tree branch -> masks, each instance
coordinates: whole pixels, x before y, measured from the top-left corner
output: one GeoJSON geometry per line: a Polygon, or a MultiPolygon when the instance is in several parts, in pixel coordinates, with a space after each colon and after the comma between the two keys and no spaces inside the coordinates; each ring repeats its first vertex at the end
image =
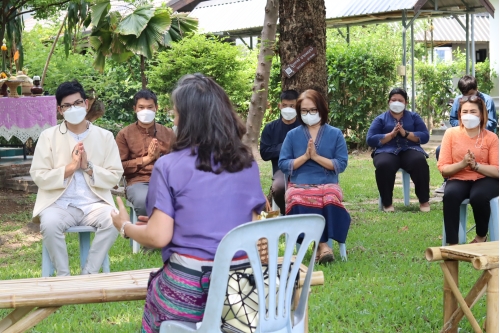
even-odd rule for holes
{"type": "MultiPolygon", "coordinates": [[[[67,3],[71,1],[69,0],[63,0],[63,1],[51,4],[44,6],[39,7],[31,8],[28,10],[21,12],[14,16],[15,17],[28,13],[29,13],[43,9],[44,9],[55,6],[59,6],[67,3]]],[[[25,2],[26,4],[27,0],[25,2]]],[[[23,6],[18,7],[19,8],[23,6]]]]}

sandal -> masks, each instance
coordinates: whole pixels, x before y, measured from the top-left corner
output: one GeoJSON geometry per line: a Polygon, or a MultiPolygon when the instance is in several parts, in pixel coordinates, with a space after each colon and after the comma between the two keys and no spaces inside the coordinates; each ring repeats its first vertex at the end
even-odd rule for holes
{"type": "MultiPolygon", "coordinates": [[[[475,237],[469,244],[471,244],[480,243],[475,237]]],[[[484,241],[482,242],[487,242],[487,236],[484,241]]]]}
{"type": "Polygon", "coordinates": [[[333,251],[330,249],[326,250],[321,253],[318,253],[316,256],[316,263],[322,264],[322,265],[333,262],[335,260],[334,258],[333,251]]]}

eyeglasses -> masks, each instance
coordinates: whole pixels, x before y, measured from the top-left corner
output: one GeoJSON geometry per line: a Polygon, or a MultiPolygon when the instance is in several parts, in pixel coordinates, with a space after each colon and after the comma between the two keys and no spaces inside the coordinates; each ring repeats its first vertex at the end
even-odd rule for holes
{"type": "Polygon", "coordinates": [[[73,106],[78,107],[83,106],[84,102],[84,100],[80,100],[82,99],[76,101],[72,104],[67,103],[60,106],[60,107],[63,112],[67,110],[73,106]]]}
{"type": "Polygon", "coordinates": [[[307,115],[307,113],[311,114],[312,115],[316,115],[318,113],[318,109],[317,108],[313,108],[308,110],[306,109],[301,109],[300,111],[302,116],[303,115],[307,115]]]}
{"type": "Polygon", "coordinates": [[[460,102],[464,103],[470,101],[470,102],[474,102],[478,100],[480,98],[476,95],[471,95],[473,96],[463,96],[460,101],[460,102]]]}

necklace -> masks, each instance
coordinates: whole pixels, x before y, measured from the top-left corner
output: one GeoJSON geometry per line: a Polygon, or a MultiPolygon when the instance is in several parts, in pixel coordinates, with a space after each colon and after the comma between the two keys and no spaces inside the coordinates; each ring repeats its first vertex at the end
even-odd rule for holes
{"type": "Polygon", "coordinates": [[[479,132],[477,136],[475,144],[475,148],[480,149],[482,147],[483,139],[483,134],[479,128],[479,132]],[[480,136],[481,136],[481,143],[478,148],[477,144],[478,146],[478,141],[480,136]]]}

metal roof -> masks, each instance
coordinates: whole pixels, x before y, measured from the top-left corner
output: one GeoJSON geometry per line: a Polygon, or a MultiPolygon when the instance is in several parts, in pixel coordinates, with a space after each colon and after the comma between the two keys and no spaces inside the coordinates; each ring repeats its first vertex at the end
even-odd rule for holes
{"type": "Polygon", "coordinates": [[[248,32],[250,35],[254,35],[256,31],[260,32],[262,29],[266,0],[212,0],[199,3],[188,16],[198,18],[199,26],[199,32],[206,33],[220,33],[230,31],[234,32],[238,31],[240,35],[244,35],[248,32]]]}
{"type": "MultiPolygon", "coordinates": [[[[422,10],[418,18],[446,16],[450,16],[451,12],[458,14],[468,12],[487,12],[494,13],[494,8],[488,0],[359,0],[325,0],[327,27],[338,27],[374,23],[401,22],[403,12],[407,11],[407,18],[413,17],[415,11],[422,10]],[[434,4],[437,3],[437,11],[434,4]]],[[[251,36],[259,35],[262,29],[266,0],[212,0],[199,3],[188,16],[199,18],[199,31],[206,33],[228,33],[235,36],[251,36]]]]}
{"type": "MultiPolygon", "coordinates": [[[[433,39],[434,43],[465,43],[465,31],[455,18],[451,17],[434,18],[432,22],[433,26],[433,39]]],[[[474,36],[475,42],[490,42],[490,28],[489,15],[485,14],[476,14],[474,20],[474,36]]],[[[425,36],[423,31],[422,31],[415,34],[415,41],[421,42],[425,41],[425,36]]],[[[431,35],[430,31],[426,31],[427,37],[427,42],[431,42],[431,35]]],[[[465,16],[458,16],[458,17],[465,26],[465,16]]]]}

